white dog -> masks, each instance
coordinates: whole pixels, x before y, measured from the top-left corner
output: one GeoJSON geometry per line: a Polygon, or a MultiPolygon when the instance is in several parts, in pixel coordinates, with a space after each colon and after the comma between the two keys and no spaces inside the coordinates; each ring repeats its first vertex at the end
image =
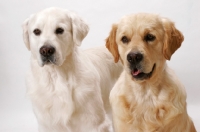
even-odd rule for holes
{"type": "Polygon", "coordinates": [[[115,64],[110,53],[103,47],[83,51],[78,48],[81,44],[82,41],[88,32],[88,26],[80,17],[73,13],[63,9],[55,8],[50,8],[30,16],[23,24],[23,35],[26,46],[31,52],[31,68],[27,78],[28,95],[30,96],[35,114],[39,125],[39,131],[42,132],[108,132],[111,126],[110,119],[106,116],[110,113],[109,99],[108,99],[110,90],[118,77],[122,69],[121,64],[115,64]]]}

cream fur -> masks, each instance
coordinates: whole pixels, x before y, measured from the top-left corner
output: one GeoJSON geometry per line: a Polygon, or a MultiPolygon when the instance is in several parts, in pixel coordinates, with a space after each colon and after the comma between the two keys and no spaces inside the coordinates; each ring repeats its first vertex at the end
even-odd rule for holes
{"type": "Polygon", "coordinates": [[[83,51],[77,46],[79,46],[89,30],[87,24],[78,16],[74,13],[60,8],[49,8],[30,16],[23,24],[23,32],[25,45],[31,52],[31,67],[26,79],[27,89],[27,93],[31,99],[34,112],[37,118],[40,132],[109,132],[111,128],[111,123],[108,117],[111,113],[109,102],[109,93],[120,73],[122,69],[122,65],[114,63],[112,56],[104,46],[83,51]],[[53,62],[47,65],[43,63],[39,50],[43,45],[52,45],[55,49],[55,57],[53,62]],[[63,34],[55,34],[55,30],[60,27],[64,30],[63,34]],[[37,36],[33,33],[35,28],[41,29],[41,34],[37,36]]]}
{"type": "Polygon", "coordinates": [[[110,96],[110,101],[113,113],[113,121],[115,132],[196,132],[194,125],[187,113],[186,104],[186,94],[184,86],[179,81],[174,72],[167,66],[166,61],[170,59],[172,55],[181,45],[184,38],[181,32],[175,28],[174,24],[169,20],[153,14],[139,13],[141,14],[135,14],[123,17],[118,23],[114,24],[107,40],[106,46],[113,55],[117,63],[119,59],[123,63],[124,69],[118,80],[111,91],[110,96]],[[127,57],[130,52],[135,52],[140,53],[144,56],[140,64],[140,71],[147,73],[153,72],[150,78],[142,79],[137,79],[133,77],[127,57]],[[156,37],[154,41],[146,41],[145,36],[150,33],[156,37]],[[128,43],[123,43],[122,39],[125,35],[128,39],[128,43]],[[154,72],[152,69],[154,63],[156,66],[154,72]]]}

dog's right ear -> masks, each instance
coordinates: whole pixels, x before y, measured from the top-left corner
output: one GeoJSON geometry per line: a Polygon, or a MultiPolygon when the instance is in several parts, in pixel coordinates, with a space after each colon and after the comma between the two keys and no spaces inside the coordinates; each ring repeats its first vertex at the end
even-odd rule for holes
{"type": "Polygon", "coordinates": [[[30,45],[29,41],[28,28],[29,18],[28,18],[23,22],[22,26],[23,30],[23,39],[26,46],[29,51],[30,49],[30,45]]]}
{"type": "Polygon", "coordinates": [[[118,25],[117,24],[113,24],[112,28],[109,35],[106,40],[106,46],[107,48],[111,53],[114,57],[114,60],[116,64],[119,60],[119,56],[118,47],[116,41],[116,34],[118,27],[118,25]]]}

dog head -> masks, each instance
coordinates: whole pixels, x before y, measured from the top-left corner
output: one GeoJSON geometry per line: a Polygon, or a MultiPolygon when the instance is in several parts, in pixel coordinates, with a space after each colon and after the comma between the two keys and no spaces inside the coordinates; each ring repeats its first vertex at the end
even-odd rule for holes
{"type": "Polygon", "coordinates": [[[182,42],[184,38],[180,31],[175,28],[174,23],[169,20],[165,18],[162,18],[157,15],[144,13],[139,14],[131,15],[123,17],[117,24],[113,24],[110,34],[106,40],[106,46],[111,53],[114,57],[115,62],[121,60],[123,64],[126,71],[131,75],[133,79],[138,80],[143,80],[148,79],[156,73],[162,72],[163,68],[164,70],[165,61],[170,59],[173,53],[180,47],[182,42]]]}
{"type": "Polygon", "coordinates": [[[31,51],[33,57],[37,59],[38,63],[40,66],[44,66],[46,64],[54,64],[59,66],[62,65],[68,55],[69,55],[73,52],[73,48],[76,46],[80,46],[82,41],[87,34],[89,29],[88,25],[77,15],[74,13],[63,9],[57,8],[49,8],[37,13],[32,15],[24,21],[23,26],[22,24],[23,30],[23,34],[24,42],[27,48],[27,49],[31,51]]]}

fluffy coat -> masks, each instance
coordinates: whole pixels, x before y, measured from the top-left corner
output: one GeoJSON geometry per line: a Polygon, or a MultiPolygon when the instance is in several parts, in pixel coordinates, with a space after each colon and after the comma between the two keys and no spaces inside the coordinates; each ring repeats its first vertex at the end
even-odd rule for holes
{"type": "Polygon", "coordinates": [[[184,86],[180,82],[173,71],[166,65],[166,60],[170,60],[172,55],[181,45],[184,38],[182,34],[169,19],[158,16],[159,15],[144,13],[137,14],[134,14],[123,17],[118,23],[114,24],[106,41],[106,46],[114,57],[115,62],[121,61],[123,63],[124,69],[118,80],[111,91],[110,96],[110,101],[113,113],[113,121],[115,132],[196,132],[194,125],[187,113],[186,102],[186,94],[184,86]]]}
{"type": "MultiPolygon", "coordinates": [[[[25,41],[26,46],[31,52],[31,68],[26,77],[27,93],[31,100],[34,112],[38,122],[40,132],[108,132],[112,129],[109,117],[111,112],[109,102],[109,93],[120,73],[122,69],[121,63],[115,64],[113,61],[112,56],[104,46],[82,51],[78,46],[80,46],[89,29],[87,24],[76,14],[67,10],[58,8],[49,8],[32,15],[24,22],[23,27],[24,43],[25,41]],[[54,48],[55,53],[45,60],[45,56],[42,56],[50,46],[54,48]],[[41,48],[45,46],[46,50],[41,48]]],[[[47,53],[53,52],[49,50],[47,53]]]]}

